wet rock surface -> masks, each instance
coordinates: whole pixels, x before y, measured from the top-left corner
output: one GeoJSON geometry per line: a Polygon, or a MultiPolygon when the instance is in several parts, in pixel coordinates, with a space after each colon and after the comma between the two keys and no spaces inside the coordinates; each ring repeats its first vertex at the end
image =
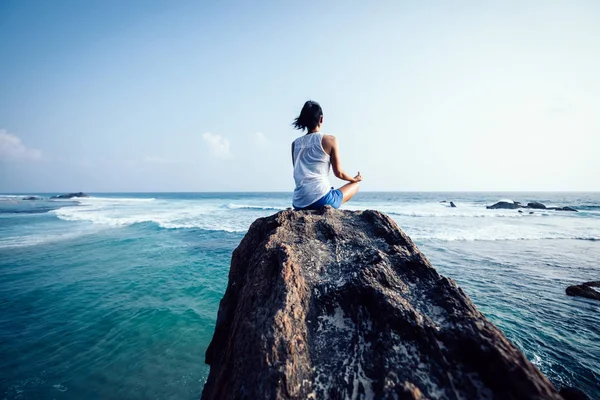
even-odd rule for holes
{"type": "Polygon", "coordinates": [[[89,197],[88,195],[82,192],[79,192],[75,193],[71,193],[58,195],[50,197],[52,199],[67,199],[83,197],[89,197]]]}
{"type": "Polygon", "coordinates": [[[590,397],[582,391],[578,389],[571,387],[565,387],[561,389],[559,393],[560,393],[564,400],[590,400],[590,397]]]}
{"type": "Polygon", "coordinates": [[[543,204],[539,202],[530,202],[527,204],[527,208],[538,209],[546,209],[547,207],[543,204]]]}
{"type": "Polygon", "coordinates": [[[565,207],[550,207],[546,209],[558,211],[562,211],[579,212],[575,208],[567,206],[563,206],[565,207]]]}
{"type": "Polygon", "coordinates": [[[521,204],[518,202],[513,202],[501,201],[489,206],[485,207],[488,209],[517,209],[521,207],[521,204]]]}
{"type": "Polygon", "coordinates": [[[518,209],[522,208],[544,210],[563,211],[578,212],[578,210],[574,208],[569,206],[557,207],[549,207],[539,202],[530,202],[524,207],[520,202],[506,201],[501,201],[486,207],[488,209],[518,209]]]}
{"type": "Polygon", "coordinates": [[[600,292],[594,289],[594,287],[600,287],[600,281],[590,281],[592,282],[587,282],[577,285],[570,286],[566,288],[566,294],[570,296],[577,296],[591,299],[600,300],[600,292]]]}
{"type": "Polygon", "coordinates": [[[238,247],[233,253],[227,290],[220,304],[214,336],[206,354],[206,362],[212,366],[201,399],[492,399],[560,399],[558,392],[535,366],[505,338],[501,331],[484,317],[455,282],[438,274],[426,258],[390,218],[376,211],[350,212],[326,208],[320,211],[284,211],[255,221],[238,247]]]}

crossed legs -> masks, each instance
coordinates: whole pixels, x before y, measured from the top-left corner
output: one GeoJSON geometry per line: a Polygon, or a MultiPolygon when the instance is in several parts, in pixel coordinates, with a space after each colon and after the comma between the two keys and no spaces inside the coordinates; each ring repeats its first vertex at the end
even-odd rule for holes
{"type": "Polygon", "coordinates": [[[359,182],[352,182],[354,183],[350,183],[346,184],[339,188],[343,195],[343,199],[342,204],[345,203],[351,199],[359,190],[359,182]]]}

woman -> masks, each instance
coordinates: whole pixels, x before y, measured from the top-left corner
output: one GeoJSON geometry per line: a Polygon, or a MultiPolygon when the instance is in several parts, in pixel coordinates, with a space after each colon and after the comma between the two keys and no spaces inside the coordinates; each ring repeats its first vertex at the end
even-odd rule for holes
{"type": "Polygon", "coordinates": [[[292,160],[294,168],[294,179],[296,184],[293,196],[293,205],[296,210],[319,209],[327,205],[338,208],[353,197],[359,191],[359,182],[363,180],[360,171],[354,178],[342,171],[339,154],[338,143],[335,137],[331,135],[326,135],[321,132],[321,128],[323,121],[323,113],[319,104],[313,101],[307,101],[304,105],[299,116],[295,120],[293,124],[294,128],[300,130],[307,130],[306,134],[296,139],[292,144],[292,160]],[[332,167],[335,177],[350,182],[336,190],[330,186],[328,178],[330,167],[332,167]]]}

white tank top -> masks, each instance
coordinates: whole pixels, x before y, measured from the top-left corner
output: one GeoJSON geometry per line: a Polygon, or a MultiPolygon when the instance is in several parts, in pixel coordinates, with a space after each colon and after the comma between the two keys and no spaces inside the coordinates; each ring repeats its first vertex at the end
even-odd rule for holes
{"type": "Polygon", "coordinates": [[[328,193],[331,187],[328,178],[331,164],[330,157],[324,150],[322,146],[322,139],[324,134],[319,132],[304,135],[296,139],[293,143],[294,176],[295,184],[295,188],[293,196],[293,206],[299,208],[307,207],[321,198],[328,193]]]}

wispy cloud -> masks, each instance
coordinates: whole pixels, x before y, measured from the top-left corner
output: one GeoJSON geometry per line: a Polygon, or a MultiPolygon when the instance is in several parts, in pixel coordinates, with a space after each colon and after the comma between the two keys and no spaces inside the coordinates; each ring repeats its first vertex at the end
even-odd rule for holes
{"type": "Polygon", "coordinates": [[[41,150],[28,148],[22,143],[20,138],[14,134],[8,133],[5,129],[0,129],[0,160],[39,160],[42,158],[42,154],[41,150]]]}
{"type": "Polygon", "coordinates": [[[231,156],[230,149],[230,144],[228,140],[220,135],[206,132],[202,136],[203,140],[209,145],[209,148],[212,155],[225,158],[231,156]]]}
{"type": "Polygon", "coordinates": [[[256,132],[253,136],[254,143],[259,147],[264,147],[268,145],[269,143],[269,141],[265,134],[261,132],[256,132]]]}

